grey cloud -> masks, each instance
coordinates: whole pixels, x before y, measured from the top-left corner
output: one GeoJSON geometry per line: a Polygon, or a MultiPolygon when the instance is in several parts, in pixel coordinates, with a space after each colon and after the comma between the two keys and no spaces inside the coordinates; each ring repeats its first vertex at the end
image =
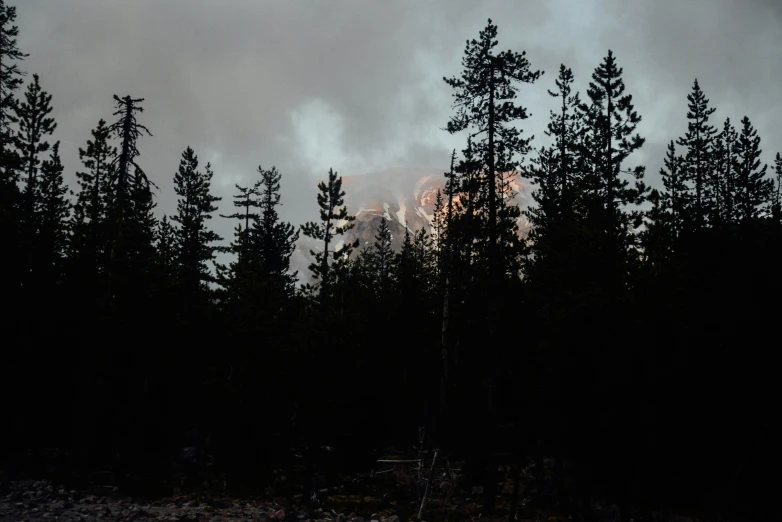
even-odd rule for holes
{"type": "MultiPolygon", "coordinates": [[[[782,77],[779,35],[782,5],[775,1],[686,0],[432,1],[396,0],[392,2],[359,1],[143,0],[18,0],[20,46],[31,55],[23,68],[40,74],[43,86],[52,93],[66,167],[70,175],[79,167],[77,152],[100,117],[112,120],[112,94],[146,97],[143,121],[155,135],[140,142],[141,163],[160,186],[159,211],[172,212],[176,202],[170,182],[184,147],[193,146],[203,163],[212,160],[218,179],[214,185],[224,198],[220,211],[228,213],[234,182],[249,183],[258,165],[275,165],[283,172],[283,217],[297,223],[315,217],[314,185],[332,167],[346,175],[398,167],[447,167],[451,148],[462,149],[464,140],[441,131],[451,113],[451,96],[441,77],[458,75],[465,40],[475,38],[490,16],[499,26],[500,47],[526,51],[533,67],[547,72],[536,85],[523,89],[520,99],[534,114],[522,127],[541,145],[551,103],[545,90],[552,87],[560,62],[572,68],[581,91],[610,46],[625,69],[625,81],[644,120],[640,130],[649,142],[632,162],[645,164],[654,183],[666,142],[685,132],[686,94],[696,76],[718,110],[716,124],[729,114],[736,122],[746,113],[760,130],[769,162],[782,129],[776,91],[782,77]]],[[[216,219],[217,232],[230,237],[232,225],[216,219]]]]}

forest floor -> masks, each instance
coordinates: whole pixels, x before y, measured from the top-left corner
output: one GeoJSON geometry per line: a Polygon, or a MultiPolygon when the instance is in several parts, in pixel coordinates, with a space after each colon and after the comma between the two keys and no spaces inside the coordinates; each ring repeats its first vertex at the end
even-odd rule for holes
{"type": "MultiPolygon", "coordinates": [[[[222,494],[180,494],[160,496],[156,498],[133,497],[115,487],[106,486],[79,490],[69,489],[46,480],[22,480],[6,482],[0,491],[0,522],[100,522],[133,521],[175,522],[272,521],[309,522],[405,522],[418,519],[426,483],[422,478],[430,476],[430,460],[422,467],[410,462],[380,462],[372,472],[343,476],[341,485],[317,490],[310,506],[301,505],[301,493],[291,499],[275,495],[273,488],[258,496],[238,498],[222,494]]],[[[495,517],[482,516],[482,493],[478,487],[468,491],[461,487],[460,463],[437,463],[420,520],[431,522],[509,520],[514,486],[510,467],[503,467],[495,517]]],[[[518,496],[516,521],[557,522],[573,519],[562,505],[545,508],[535,506],[529,494],[533,489],[533,469],[522,470],[518,496]]],[[[616,506],[595,506],[595,521],[619,521],[616,506]]],[[[658,519],[651,514],[635,513],[633,517],[634,522],[658,519]]],[[[674,515],[670,522],[686,522],[691,519],[674,515]]]]}

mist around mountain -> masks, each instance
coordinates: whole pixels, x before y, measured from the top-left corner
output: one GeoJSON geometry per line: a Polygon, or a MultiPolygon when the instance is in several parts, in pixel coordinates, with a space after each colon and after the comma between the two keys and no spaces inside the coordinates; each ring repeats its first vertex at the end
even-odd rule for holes
{"type": "MultiPolygon", "coordinates": [[[[391,231],[393,251],[401,250],[406,228],[413,234],[423,228],[431,235],[437,191],[445,194],[446,178],[442,169],[428,168],[397,168],[367,174],[343,177],[343,186],[346,193],[345,200],[348,210],[356,216],[355,227],[338,240],[349,243],[358,239],[360,248],[373,245],[381,220],[385,218],[391,231]]],[[[308,267],[312,260],[311,250],[318,250],[319,245],[305,237],[300,237],[291,261],[292,270],[297,270],[301,284],[310,282],[308,267]]],[[[521,209],[526,209],[531,202],[532,186],[518,173],[510,179],[511,188],[515,194],[512,202],[521,209]]],[[[519,234],[524,238],[528,235],[531,225],[526,215],[518,217],[519,234]]]]}

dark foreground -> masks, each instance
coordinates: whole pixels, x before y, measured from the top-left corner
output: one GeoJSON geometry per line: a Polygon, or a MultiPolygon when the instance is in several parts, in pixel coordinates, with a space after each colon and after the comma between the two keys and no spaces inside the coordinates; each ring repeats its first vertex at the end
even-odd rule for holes
{"type": "MultiPolygon", "coordinates": [[[[167,521],[174,522],[197,521],[267,521],[404,522],[417,519],[425,486],[418,480],[419,472],[415,465],[380,463],[373,472],[341,477],[344,483],[316,491],[310,506],[303,506],[301,493],[289,497],[277,495],[276,488],[268,488],[258,495],[235,496],[225,491],[207,491],[171,494],[145,493],[137,490],[130,494],[118,486],[95,485],[74,489],[46,480],[25,480],[3,481],[0,491],[0,522],[44,521],[71,522],[128,521],[167,521]]],[[[507,469],[499,491],[496,516],[488,517],[482,513],[481,491],[476,488],[470,491],[463,489],[458,463],[451,468],[435,468],[421,519],[425,521],[468,520],[509,520],[514,494],[514,482],[511,471],[507,469]]],[[[549,499],[544,505],[535,498],[533,469],[524,469],[520,476],[515,521],[542,521],[579,520],[585,515],[566,500],[549,499]]],[[[630,519],[634,522],[654,521],[685,522],[699,519],[672,513],[666,514],[631,508],[630,519]]],[[[590,514],[583,518],[594,522],[619,520],[618,507],[593,501],[590,514]]]]}

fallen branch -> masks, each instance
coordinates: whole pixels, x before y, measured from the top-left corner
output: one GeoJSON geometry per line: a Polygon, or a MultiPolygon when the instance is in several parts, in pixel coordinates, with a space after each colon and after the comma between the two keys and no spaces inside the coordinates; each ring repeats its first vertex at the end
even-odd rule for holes
{"type": "Polygon", "coordinates": [[[380,459],[382,460],[377,460],[378,463],[417,463],[421,461],[419,459],[407,460],[394,460],[380,459]]]}
{"type": "Polygon", "coordinates": [[[422,513],[424,509],[426,503],[430,485],[432,481],[435,464],[439,450],[435,450],[431,467],[424,494],[419,511],[418,516],[418,520],[420,521],[422,517],[422,513]]]}

